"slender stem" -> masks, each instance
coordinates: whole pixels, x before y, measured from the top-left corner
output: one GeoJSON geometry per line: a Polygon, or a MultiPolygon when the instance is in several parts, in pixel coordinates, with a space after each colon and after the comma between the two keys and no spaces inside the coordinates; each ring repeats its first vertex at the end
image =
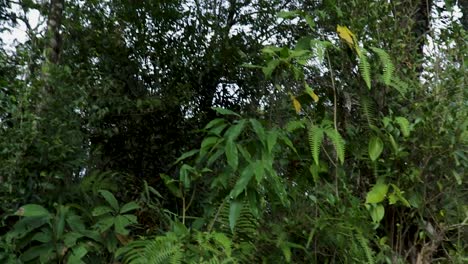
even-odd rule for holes
{"type": "Polygon", "coordinates": [[[213,219],[209,225],[207,232],[210,233],[219,215],[222,208],[223,208],[226,201],[226,199],[223,199],[223,201],[218,208],[218,209],[213,219]]]}
{"type": "MultiPolygon", "coordinates": [[[[337,95],[333,72],[330,57],[328,51],[326,53],[329,68],[331,81],[333,90],[334,101],[333,106],[333,116],[334,128],[338,133],[337,120],[337,95]]],[[[339,197],[338,184],[338,165],[337,167],[338,161],[338,155],[336,155],[335,171],[335,191],[337,199],[339,197]]]]}

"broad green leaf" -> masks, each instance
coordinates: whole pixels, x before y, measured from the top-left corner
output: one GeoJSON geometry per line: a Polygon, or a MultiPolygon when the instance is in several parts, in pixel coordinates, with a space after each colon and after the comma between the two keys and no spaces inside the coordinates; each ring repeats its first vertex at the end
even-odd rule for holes
{"type": "Polygon", "coordinates": [[[19,220],[19,221],[14,224],[13,229],[7,235],[11,238],[21,238],[28,234],[35,229],[47,223],[49,223],[50,219],[49,217],[26,217],[19,220]]]}
{"type": "Polygon", "coordinates": [[[233,140],[237,139],[237,138],[243,130],[245,125],[246,120],[244,119],[242,119],[236,124],[230,127],[226,132],[224,136],[229,140],[233,140]]]}
{"type": "Polygon", "coordinates": [[[263,162],[259,160],[257,160],[254,164],[254,166],[255,172],[254,172],[257,183],[261,183],[265,175],[265,171],[263,166],[263,162]]]}
{"type": "Polygon", "coordinates": [[[255,119],[249,119],[249,120],[251,124],[253,129],[257,135],[259,139],[263,142],[265,141],[265,132],[264,128],[260,122],[255,119]]]}
{"type": "Polygon", "coordinates": [[[95,225],[96,229],[102,233],[107,231],[108,230],[113,226],[114,222],[114,217],[112,216],[106,216],[98,221],[95,225]]]}
{"type": "Polygon", "coordinates": [[[237,170],[238,162],[238,151],[236,143],[232,140],[228,140],[226,143],[226,150],[225,154],[226,154],[227,161],[229,165],[233,170],[237,170]]]}
{"type": "Polygon", "coordinates": [[[137,223],[136,216],[127,214],[128,215],[119,215],[115,217],[114,222],[115,232],[119,234],[126,235],[128,235],[129,231],[127,228],[129,225],[137,223]]]}
{"type": "Polygon", "coordinates": [[[42,206],[41,205],[33,204],[28,204],[21,207],[16,211],[15,215],[29,217],[45,217],[50,216],[50,215],[49,211],[42,206]]]}
{"type": "Polygon", "coordinates": [[[225,123],[225,120],[222,118],[218,118],[211,120],[205,127],[206,130],[210,129],[210,128],[218,126],[225,123]]]}
{"type": "Polygon", "coordinates": [[[274,130],[273,131],[269,131],[267,134],[267,149],[269,153],[271,153],[273,149],[276,144],[278,135],[278,131],[274,130]]]}
{"type": "Polygon", "coordinates": [[[400,131],[401,131],[404,137],[409,137],[410,133],[410,124],[408,120],[406,118],[402,117],[396,117],[395,120],[400,127],[400,131]]]}
{"type": "Polygon", "coordinates": [[[215,110],[218,113],[222,115],[233,115],[239,117],[240,117],[240,115],[230,110],[218,107],[214,107],[211,109],[215,110]]]}
{"type": "Polygon", "coordinates": [[[381,139],[378,137],[374,136],[370,139],[368,149],[369,156],[372,161],[376,161],[381,154],[383,150],[383,143],[381,139]]]}
{"type": "Polygon", "coordinates": [[[214,145],[215,145],[219,138],[217,137],[207,137],[202,141],[201,145],[201,149],[202,151],[211,147],[214,145]]]}
{"type": "Polygon", "coordinates": [[[301,14],[300,13],[299,11],[281,11],[277,13],[277,16],[281,18],[288,19],[292,19],[297,17],[301,14]]]}
{"type": "Polygon", "coordinates": [[[374,223],[379,223],[383,218],[385,214],[385,209],[383,205],[379,204],[371,206],[370,210],[370,214],[372,219],[374,223]]]}
{"type": "Polygon", "coordinates": [[[267,79],[270,78],[273,72],[280,63],[280,60],[270,60],[267,64],[267,66],[263,67],[262,70],[264,74],[267,79]]]}
{"type": "Polygon", "coordinates": [[[43,244],[36,246],[31,247],[23,253],[20,257],[20,259],[24,262],[28,262],[38,258],[38,257],[43,256],[51,256],[55,249],[55,247],[53,243],[45,243],[47,244],[43,244]]]}
{"type": "Polygon", "coordinates": [[[254,169],[252,164],[250,164],[242,170],[240,177],[230,194],[232,198],[236,198],[239,194],[243,192],[251,180],[254,174],[254,169]]]}
{"type": "Polygon", "coordinates": [[[120,212],[121,214],[140,208],[140,206],[135,202],[133,201],[130,202],[125,204],[121,207],[120,212]]]}
{"type": "Polygon", "coordinates": [[[239,200],[232,200],[230,204],[229,221],[230,228],[233,233],[237,221],[239,217],[243,206],[243,202],[239,200]]]}
{"type": "Polygon", "coordinates": [[[76,241],[80,238],[84,236],[84,235],[79,233],[73,232],[67,232],[64,236],[64,243],[66,247],[73,247],[76,243],[76,241]]]}
{"type": "Polygon", "coordinates": [[[100,216],[104,214],[110,213],[115,211],[111,208],[107,206],[96,206],[92,211],[92,215],[95,216],[100,216]]]}
{"type": "Polygon", "coordinates": [[[56,239],[61,239],[62,236],[64,231],[65,225],[65,218],[68,212],[69,208],[69,207],[61,205],[58,210],[58,215],[56,218],[56,231],[55,229],[56,235],[56,239]]]}
{"type": "Polygon", "coordinates": [[[388,191],[388,185],[382,182],[377,182],[367,194],[366,199],[366,203],[378,203],[383,201],[388,191]]]}
{"type": "Polygon", "coordinates": [[[117,212],[119,210],[119,206],[118,202],[115,197],[112,193],[106,190],[100,190],[99,192],[114,210],[115,211],[117,212]]]}
{"type": "Polygon", "coordinates": [[[86,263],[81,260],[88,252],[88,251],[84,245],[78,245],[80,246],[73,247],[72,250],[71,254],[69,254],[67,262],[67,264],[79,264],[86,263]]]}
{"type": "Polygon", "coordinates": [[[195,149],[190,151],[189,151],[182,154],[174,163],[175,164],[176,164],[183,160],[193,156],[199,152],[199,150],[195,149]]]}
{"type": "Polygon", "coordinates": [[[38,241],[42,243],[47,243],[51,241],[52,239],[52,234],[50,228],[43,228],[41,232],[36,233],[31,239],[31,241],[38,241]]]}

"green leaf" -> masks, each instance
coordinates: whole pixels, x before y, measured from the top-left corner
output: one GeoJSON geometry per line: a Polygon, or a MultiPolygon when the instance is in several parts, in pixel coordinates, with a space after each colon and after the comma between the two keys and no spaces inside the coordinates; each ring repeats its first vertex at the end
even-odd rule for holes
{"type": "Polygon", "coordinates": [[[205,130],[207,130],[213,127],[215,127],[221,125],[225,123],[225,120],[222,118],[217,118],[212,120],[205,126],[205,130]]]}
{"type": "Polygon", "coordinates": [[[236,198],[239,194],[243,192],[251,180],[254,174],[254,169],[252,164],[249,164],[247,167],[242,170],[240,177],[230,194],[232,198],[236,198]]]}
{"type": "Polygon", "coordinates": [[[278,135],[278,131],[269,131],[267,135],[267,149],[269,153],[271,153],[273,149],[276,144],[278,135]]]}
{"type": "Polygon", "coordinates": [[[251,124],[253,129],[257,135],[259,139],[263,142],[265,141],[265,131],[263,127],[260,123],[260,122],[255,119],[249,119],[249,120],[251,124]]]}
{"type": "Polygon", "coordinates": [[[239,200],[232,200],[230,204],[229,221],[230,228],[233,233],[237,221],[239,217],[243,206],[243,202],[239,200]]]}
{"type": "Polygon", "coordinates": [[[114,222],[114,217],[112,216],[106,216],[98,221],[95,225],[96,229],[102,233],[106,232],[108,230],[113,226],[114,222]]]}
{"type": "Polygon", "coordinates": [[[218,113],[222,115],[235,115],[233,116],[241,117],[240,115],[230,110],[218,107],[213,107],[212,109],[216,111],[218,113]]]}
{"type": "Polygon", "coordinates": [[[100,216],[104,214],[111,213],[109,212],[114,212],[115,210],[107,206],[96,206],[92,211],[92,215],[95,216],[100,216]]]}
{"type": "Polygon", "coordinates": [[[385,209],[383,205],[379,204],[371,206],[370,210],[370,214],[372,219],[374,223],[379,223],[383,218],[385,214],[385,209]]]}
{"type": "Polygon", "coordinates": [[[369,142],[368,149],[369,156],[372,161],[376,161],[381,154],[383,150],[383,143],[381,139],[379,137],[373,136],[370,140],[369,142]]]}
{"type": "Polygon", "coordinates": [[[64,242],[65,246],[69,248],[74,246],[75,244],[76,246],[76,241],[80,238],[84,236],[85,235],[74,232],[69,232],[64,235],[64,242]]]}
{"type": "Polygon", "coordinates": [[[389,196],[389,198],[388,196],[389,204],[396,204],[399,200],[404,206],[408,207],[412,207],[406,198],[404,198],[403,193],[396,185],[392,184],[391,184],[393,191],[389,196]]]}
{"type": "Polygon", "coordinates": [[[269,62],[268,60],[267,66],[263,67],[262,70],[264,74],[267,79],[270,78],[273,72],[280,63],[280,60],[270,60],[269,62]]]}
{"type": "Polygon", "coordinates": [[[172,194],[173,195],[178,198],[182,198],[182,191],[179,189],[178,182],[167,175],[162,173],[161,172],[160,176],[164,181],[164,185],[166,185],[166,186],[172,194]]]}
{"type": "Polygon", "coordinates": [[[132,201],[128,203],[127,203],[121,207],[120,212],[121,214],[140,208],[140,207],[136,202],[132,201]]]}
{"type": "Polygon", "coordinates": [[[410,124],[408,120],[406,118],[402,117],[396,117],[395,120],[400,127],[400,129],[404,137],[409,137],[410,133],[410,124]]]}
{"type": "Polygon", "coordinates": [[[238,151],[236,143],[232,140],[228,140],[226,143],[226,150],[225,154],[226,154],[227,161],[229,165],[233,170],[237,170],[238,162],[238,151]]]}
{"type": "Polygon", "coordinates": [[[43,244],[36,246],[31,247],[23,253],[20,257],[23,262],[28,262],[41,256],[51,256],[54,251],[55,247],[52,243],[45,243],[47,244],[43,244]]]}
{"type": "Polygon", "coordinates": [[[176,164],[183,160],[193,156],[199,152],[199,150],[195,149],[190,151],[189,151],[182,154],[174,163],[175,164],[176,164]]]}
{"type": "Polygon", "coordinates": [[[99,192],[114,210],[115,211],[117,212],[119,210],[119,206],[118,202],[113,194],[106,190],[100,190],[99,192]]]}
{"type": "Polygon", "coordinates": [[[15,215],[29,217],[49,217],[50,215],[49,211],[42,206],[41,205],[33,204],[28,204],[19,208],[15,213],[15,215]]]}
{"type": "Polygon", "coordinates": [[[127,214],[125,215],[119,215],[115,217],[114,222],[115,232],[119,234],[126,235],[128,235],[129,231],[126,227],[132,224],[138,223],[135,215],[131,215],[127,214]]]}
{"type": "Polygon", "coordinates": [[[257,183],[260,183],[263,179],[265,175],[265,171],[264,169],[263,162],[261,160],[257,160],[254,164],[255,171],[254,172],[257,183]]]}
{"type": "Polygon", "coordinates": [[[284,19],[293,19],[299,16],[300,16],[300,12],[298,11],[281,11],[277,13],[277,16],[284,19]]]}
{"type": "Polygon", "coordinates": [[[235,140],[240,134],[244,128],[246,120],[244,119],[242,119],[236,124],[230,127],[226,132],[224,136],[229,140],[235,140]]]}
{"type": "Polygon", "coordinates": [[[51,229],[49,228],[43,228],[41,232],[36,233],[31,239],[31,241],[38,241],[42,243],[47,243],[51,241],[52,240],[52,236],[51,229]]]}
{"type": "Polygon", "coordinates": [[[372,203],[370,204],[382,202],[385,198],[386,195],[388,191],[388,185],[382,182],[377,182],[367,194],[366,201],[366,203],[372,203]]]}
{"type": "Polygon", "coordinates": [[[81,260],[88,252],[88,251],[84,245],[80,245],[72,248],[72,252],[68,257],[67,264],[79,264],[86,263],[81,260]]]}

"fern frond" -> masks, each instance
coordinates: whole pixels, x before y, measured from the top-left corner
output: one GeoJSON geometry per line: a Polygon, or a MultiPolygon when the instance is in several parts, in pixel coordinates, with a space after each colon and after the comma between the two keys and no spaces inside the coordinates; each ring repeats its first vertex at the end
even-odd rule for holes
{"type": "Polygon", "coordinates": [[[394,75],[389,85],[390,86],[395,89],[404,97],[408,90],[408,84],[397,77],[395,76],[394,75]]]}
{"type": "Polygon", "coordinates": [[[367,52],[365,49],[361,49],[362,51],[358,53],[359,61],[359,69],[364,80],[369,90],[370,88],[371,90],[371,80],[370,65],[367,58],[367,52]]]}
{"type": "Polygon", "coordinates": [[[366,257],[369,264],[374,264],[375,262],[373,255],[373,253],[369,245],[369,241],[364,237],[362,233],[358,232],[356,235],[356,238],[359,243],[359,244],[364,252],[366,257]]]}
{"type": "Polygon", "coordinates": [[[301,120],[293,120],[289,122],[288,122],[286,126],[286,130],[289,132],[292,132],[300,128],[304,128],[305,126],[303,121],[301,120]]]}
{"type": "Polygon", "coordinates": [[[373,47],[371,47],[372,51],[377,54],[383,66],[383,80],[385,85],[389,85],[392,79],[395,68],[394,64],[393,64],[389,55],[385,50],[379,48],[373,47]]]}
{"type": "Polygon", "coordinates": [[[363,116],[367,123],[369,128],[373,126],[375,126],[375,119],[376,121],[375,114],[375,107],[372,101],[370,101],[370,99],[364,97],[361,99],[360,106],[363,116]]]}
{"type": "Polygon", "coordinates": [[[312,156],[314,160],[317,165],[319,164],[319,158],[320,148],[322,144],[324,133],[321,127],[315,125],[311,125],[310,127],[309,125],[308,135],[309,143],[312,156]]]}
{"type": "Polygon", "coordinates": [[[325,130],[325,132],[330,139],[335,148],[336,153],[338,158],[342,165],[344,163],[345,153],[345,142],[344,140],[339,133],[339,132],[332,128],[329,128],[325,130]]]}

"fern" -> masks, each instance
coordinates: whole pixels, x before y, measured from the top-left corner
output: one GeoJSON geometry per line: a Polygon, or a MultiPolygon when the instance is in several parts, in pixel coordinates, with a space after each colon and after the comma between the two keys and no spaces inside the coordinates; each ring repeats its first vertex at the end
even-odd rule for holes
{"type": "Polygon", "coordinates": [[[389,84],[389,86],[390,86],[395,89],[404,97],[408,90],[408,84],[403,81],[397,77],[395,76],[394,76],[389,84]]]}
{"type": "Polygon", "coordinates": [[[325,129],[324,131],[326,134],[330,139],[335,148],[336,153],[338,158],[342,165],[344,163],[345,153],[345,142],[344,140],[339,133],[339,132],[334,129],[330,127],[330,128],[325,129]]]}
{"type": "Polygon", "coordinates": [[[369,90],[370,88],[371,90],[371,80],[370,65],[367,59],[367,51],[364,49],[360,49],[363,51],[359,52],[358,51],[359,63],[359,69],[364,80],[369,90]]]}
{"type": "Polygon", "coordinates": [[[324,133],[323,129],[320,127],[315,125],[311,125],[310,127],[309,125],[308,135],[309,143],[312,156],[314,160],[317,165],[319,164],[319,156],[320,148],[322,144],[324,133]]]}
{"type": "Polygon", "coordinates": [[[361,232],[359,232],[356,234],[356,238],[359,244],[364,252],[366,257],[369,264],[374,264],[375,262],[374,258],[373,257],[373,253],[370,247],[369,246],[369,241],[365,238],[361,232]]]}
{"type": "Polygon", "coordinates": [[[363,97],[361,100],[360,105],[362,112],[363,116],[367,123],[369,128],[375,126],[375,119],[376,121],[375,114],[375,107],[372,101],[370,101],[370,99],[363,97]]]}
{"type": "Polygon", "coordinates": [[[388,53],[382,49],[374,47],[371,47],[372,51],[375,52],[378,56],[383,66],[383,80],[385,85],[390,85],[395,69],[395,67],[391,60],[391,59],[388,53]]]}

